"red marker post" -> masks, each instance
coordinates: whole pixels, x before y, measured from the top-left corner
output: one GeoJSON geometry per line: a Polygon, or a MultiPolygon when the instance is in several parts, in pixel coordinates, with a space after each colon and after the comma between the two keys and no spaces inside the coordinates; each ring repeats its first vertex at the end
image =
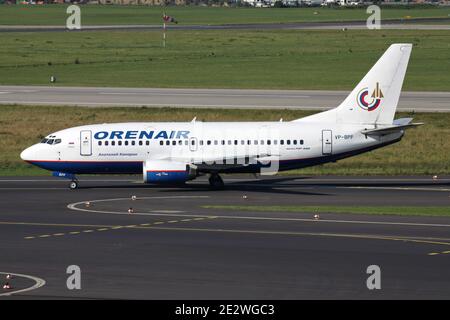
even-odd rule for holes
{"type": "Polygon", "coordinates": [[[176,20],[176,19],[163,13],[163,46],[165,49],[166,45],[166,23],[170,23],[172,22],[176,24],[179,22],[177,21],[176,20]]]}

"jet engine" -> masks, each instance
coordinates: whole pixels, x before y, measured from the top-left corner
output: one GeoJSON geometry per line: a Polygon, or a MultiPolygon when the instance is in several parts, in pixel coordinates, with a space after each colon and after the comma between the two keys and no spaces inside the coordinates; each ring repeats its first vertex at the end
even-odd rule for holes
{"type": "Polygon", "coordinates": [[[195,169],[186,163],[167,160],[148,160],[143,162],[143,177],[144,183],[156,184],[171,183],[180,183],[188,181],[193,179],[198,175],[195,169]]]}

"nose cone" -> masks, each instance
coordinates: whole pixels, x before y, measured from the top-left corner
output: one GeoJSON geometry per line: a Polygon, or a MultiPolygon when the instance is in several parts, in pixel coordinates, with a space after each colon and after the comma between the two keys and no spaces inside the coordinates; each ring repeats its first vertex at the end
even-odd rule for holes
{"type": "Polygon", "coordinates": [[[26,149],[21,152],[20,156],[22,160],[27,161],[32,160],[32,155],[33,153],[32,148],[34,147],[30,147],[26,149]]]}

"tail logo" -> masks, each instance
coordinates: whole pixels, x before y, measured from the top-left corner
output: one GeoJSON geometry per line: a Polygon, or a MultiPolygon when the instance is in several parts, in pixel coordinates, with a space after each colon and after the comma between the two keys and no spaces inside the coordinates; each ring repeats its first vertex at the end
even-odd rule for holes
{"type": "Polygon", "coordinates": [[[371,111],[375,110],[376,109],[380,106],[381,102],[381,100],[384,96],[379,86],[379,84],[377,81],[376,86],[371,95],[368,99],[369,91],[368,87],[364,88],[358,93],[357,100],[358,105],[364,110],[371,111]]]}

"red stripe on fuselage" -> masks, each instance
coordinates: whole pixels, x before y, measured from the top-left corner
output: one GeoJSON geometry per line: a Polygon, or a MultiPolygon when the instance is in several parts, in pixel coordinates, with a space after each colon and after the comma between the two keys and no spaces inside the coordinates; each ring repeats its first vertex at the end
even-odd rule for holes
{"type": "Polygon", "coordinates": [[[186,172],[186,170],[148,170],[145,172],[186,172]]]}
{"type": "Polygon", "coordinates": [[[92,161],[87,161],[81,160],[83,161],[71,160],[25,160],[25,161],[30,163],[35,162],[52,162],[59,163],[57,162],[64,163],[131,163],[144,162],[142,161],[137,160],[135,161],[131,160],[127,161],[126,160],[122,161],[123,160],[113,161],[104,160],[92,161]]]}

